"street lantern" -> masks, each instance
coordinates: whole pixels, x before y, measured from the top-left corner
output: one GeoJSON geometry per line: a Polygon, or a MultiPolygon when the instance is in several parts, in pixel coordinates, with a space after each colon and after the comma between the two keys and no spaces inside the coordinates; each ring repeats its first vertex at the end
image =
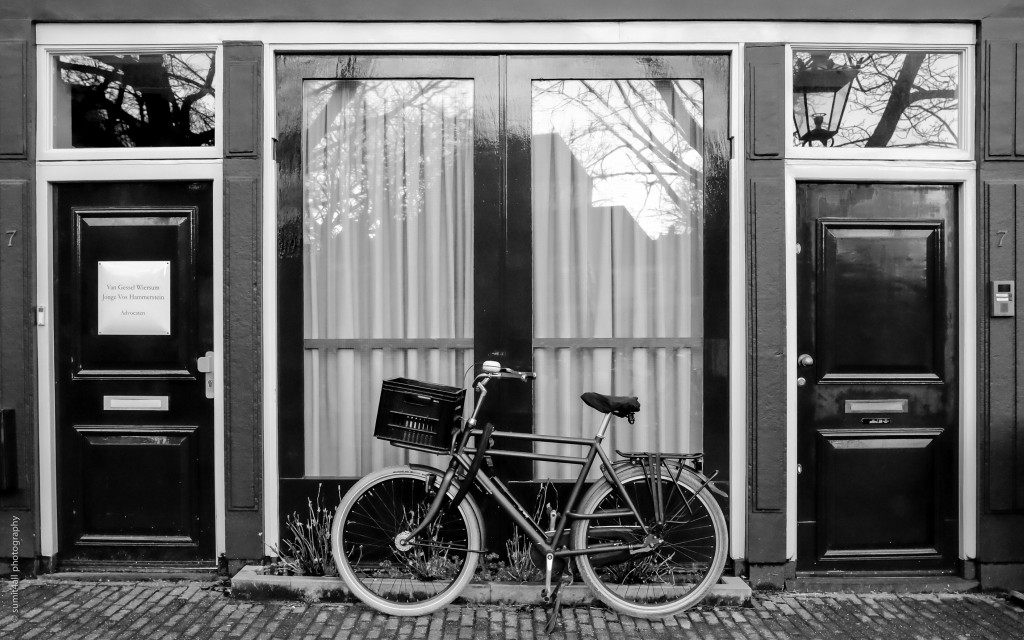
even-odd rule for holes
{"type": "Polygon", "coordinates": [[[859,72],[859,67],[835,64],[826,53],[810,54],[810,60],[796,59],[793,80],[793,90],[794,96],[793,115],[796,128],[795,136],[802,146],[811,146],[815,141],[824,146],[831,146],[840,124],[847,102],[852,84],[859,72]]]}

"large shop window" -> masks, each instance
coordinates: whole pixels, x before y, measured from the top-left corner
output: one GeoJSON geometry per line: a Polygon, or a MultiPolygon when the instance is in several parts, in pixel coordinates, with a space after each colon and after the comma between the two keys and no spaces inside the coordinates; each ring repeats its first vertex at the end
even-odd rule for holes
{"type": "MultiPolygon", "coordinates": [[[[534,262],[534,363],[541,383],[536,387],[535,422],[560,435],[591,436],[598,416],[572,399],[593,388],[643,396],[642,429],[619,428],[611,431],[611,446],[627,450],[702,451],[702,362],[703,90],[701,83],[689,80],[593,80],[545,80],[533,82],[532,191],[534,262]]],[[[576,473],[575,469],[538,461],[535,470],[538,478],[576,473]]]]}
{"type": "MultiPolygon", "coordinates": [[[[640,395],[643,406],[636,425],[614,429],[612,445],[620,449],[705,450],[725,468],[727,408],[728,57],[555,56],[282,56],[278,58],[279,198],[279,429],[282,478],[355,477],[389,464],[433,460],[429,455],[392,447],[372,438],[382,380],[400,376],[459,386],[473,363],[491,358],[539,372],[534,388],[511,385],[495,394],[492,417],[501,428],[568,435],[593,435],[601,418],[578,400],[582,391],[640,395]]],[[[517,476],[557,477],[561,470],[539,463],[517,476]]]]}
{"type": "Polygon", "coordinates": [[[303,83],[303,256],[304,380],[305,470],[309,475],[359,474],[401,460],[401,451],[371,437],[370,431],[382,379],[401,376],[455,383],[472,360],[472,324],[473,81],[426,79],[422,80],[308,80],[303,83]]]}

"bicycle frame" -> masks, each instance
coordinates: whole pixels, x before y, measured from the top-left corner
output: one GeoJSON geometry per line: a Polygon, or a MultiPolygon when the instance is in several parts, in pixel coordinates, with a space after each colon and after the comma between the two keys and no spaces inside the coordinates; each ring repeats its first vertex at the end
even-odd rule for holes
{"type": "MultiPolygon", "coordinates": [[[[471,419],[456,440],[451,461],[434,498],[423,519],[408,535],[407,540],[414,540],[440,513],[443,501],[454,478],[460,469],[466,472],[465,485],[455,499],[459,501],[474,481],[491,495],[516,524],[544,554],[546,561],[546,592],[550,597],[552,565],[555,559],[609,552],[643,553],[652,549],[657,542],[627,493],[602,445],[613,416],[606,413],[597,434],[592,438],[528,434],[477,428],[476,418],[487,394],[486,385],[490,377],[481,376],[473,383],[479,394],[471,419]],[[582,466],[564,509],[560,513],[549,542],[543,528],[530,515],[501,480],[478,466],[474,477],[470,477],[475,456],[483,455],[544,461],[582,466]],[[643,541],[638,543],[604,543],[580,549],[560,548],[568,526],[574,521],[586,519],[593,520],[633,515],[643,532],[643,541]],[[600,459],[603,474],[613,485],[628,508],[592,514],[582,514],[575,511],[589,473],[596,459],[600,459]],[[579,457],[547,454],[487,447],[491,437],[513,440],[577,445],[588,447],[586,455],[579,457]],[[476,447],[467,446],[471,437],[476,439],[476,447]]],[[[483,553],[482,549],[468,551],[483,553]]]]}

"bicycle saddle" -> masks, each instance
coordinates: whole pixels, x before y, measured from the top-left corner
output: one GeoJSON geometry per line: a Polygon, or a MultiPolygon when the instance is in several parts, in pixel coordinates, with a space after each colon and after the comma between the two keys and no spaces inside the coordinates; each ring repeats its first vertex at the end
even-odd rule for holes
{"type": "Polygon", "coordinates": [[[631,414],[639,412],[640,408],[640,404],[637,396],[610,396],[601,394],[594,392],[586,392],[581,395],[581,399],[590,407],[602,413],[611,413],[618,417],[627,417],[631,414]]]}

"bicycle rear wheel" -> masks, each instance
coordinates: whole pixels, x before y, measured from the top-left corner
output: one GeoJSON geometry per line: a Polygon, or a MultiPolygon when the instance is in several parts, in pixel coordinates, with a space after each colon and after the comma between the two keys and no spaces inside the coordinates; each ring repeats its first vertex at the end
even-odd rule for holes
{"type": "MultiPolygon", "coordinates": [[[[429,613],[451,602],[473,577],[482,543],[481,517],[475,504],[468,495],[456,509],[443,509],[435,521],[416,540],[409,542],[401,538],[421,521],[433,499],[443,472],[425,467],[392,467],[369,475],[360,480],[342,499],[332,524],[332,551],[340,575],[355,596],[373,608],[390,615],[413,616],[429,613]]],[[[447,493],[446,502],[451,500],[458,488],[454,481],[447,493]]]]}
{"type": "MultiPolygon", "coordinates": [[[[631,616],[650,618],[673,615],[698,603],[718,580],[726,563],[727,533],[724,515],[708,489],[701,490],[701,483],[695,478],[684,472],[675,483],[666,470],[653,474],[649,482],[642,467],[632,467],[617,473],[628,495],[653,535],[662,542],[653,544],[653,551],[631,554],[627,551],[614,551],[578,556],[575,561],[582,578],[597,596],[613,609],[631,616]]],[[[574,522],[572,534],[574,549],[580,549],[601,544],[644,544],[645,534],[634,516],[617,515],[593,519],[584,519],[574,522]]],[[[585,515],[629,509],[616,487],[606,479],[601,479],[590,489],[581,502],[580,513],[585,515]]]]}

